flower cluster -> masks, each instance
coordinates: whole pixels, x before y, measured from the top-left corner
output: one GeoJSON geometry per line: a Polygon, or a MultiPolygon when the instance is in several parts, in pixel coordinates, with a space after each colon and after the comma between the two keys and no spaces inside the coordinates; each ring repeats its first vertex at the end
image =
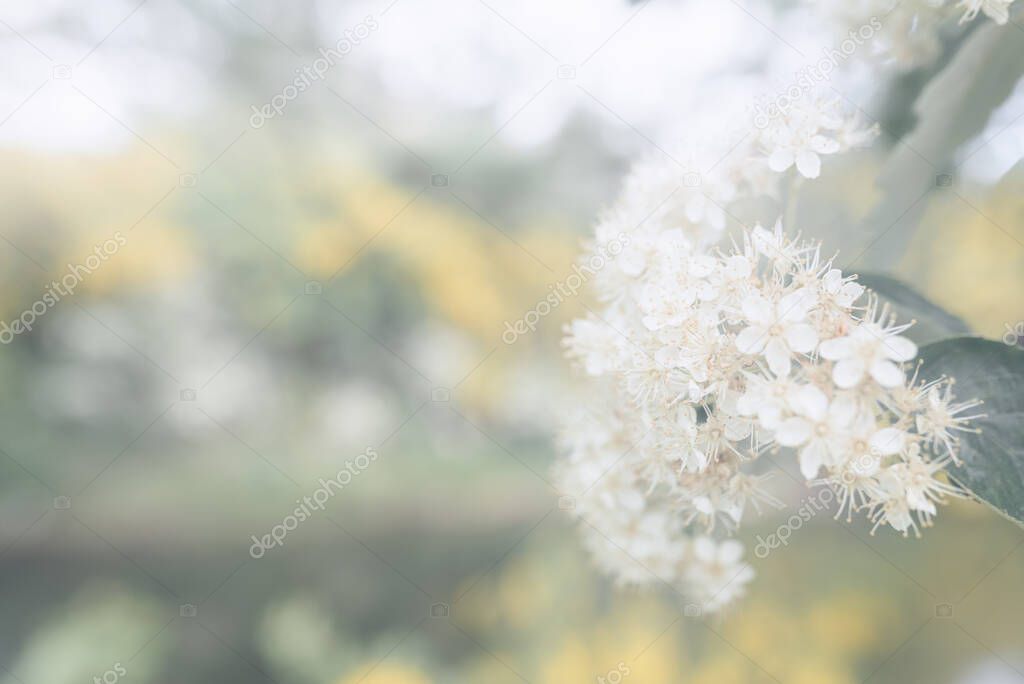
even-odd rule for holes
{"type": "Polygon", "coordinates": [[[794,166],[803,178],[814,179],[821,174],[821,155],[832,155],[868,145],[878,134],[879,126],[865,126],[859,116],[846,114],[839,98],[834,95],[827,96],[813,91],[789,103],[785,110],[774,111],[769,107],[767,113],[777,115],[768,117],[763,122],[755,121],[760,130],[755,143],[761,154],[765,155],[770,170],[781,173],[794,166]]]}
{"type": "Polygon", "coordinates": [[[720,609],[742,594],[746,585],[754,576],[753,569],[742,560],[743,546],[736,540],[715,541],[709,536],[687,534],[685,519],[665,497],[652,495],[649,484],[644,477],[646,453],[632,441],[643,437],[635,431],[643,427],[609,403],[578,412],[564,432],[564,443],[568,456],[557,468],[562,490],[573,493],[574,513],[580,520],[585,545],[599,568],[623,584],[637,586],[665,583],[684,594],[708,612],[720,609]]]}
{"type": "Polygon", "coordinates": [[[687,148],[686,155],[663,155],[639,164],[627,179],[621,198],[598,222],[592,253],[599,253],[602,245],[615,242],[624,231],[631,238],[628,245],[595,282],[600,300],[617,301],[645,273],[652,262],[661,259],[668,240],[687,252],[703,252],[722,240],[728,221],[746,213],[747,206],[755,199],[781,203],[789,180],[818,178],[823,155],[832,155],[868,145],[878,134],[878,125],[866,125],[858,113],[846,110],[839,98],[811,91],[781,107],[772,108],[758,115],[752,128],[709,137],[687,148]]]}
{"type": "Polygon", "coordinates": [[[948,0],[822,0],[813,1],[826,6],[826,11],[838,25],[845,28],[864,25],[871,17],[881,19],[882,29],[873,40],[873,51],[882,58],[894,62],[903,68],[910,69],[932,62],[939,53],[941,45],[940,30],[943,25],[959,16],[958,23],[963,24],[974,20],[981,13],[1002,26],[1010,20],[1010,8],[1015,0],[959,0],[955,3],[948,0]]]}
{"type": "Polygon", "coordinates": [[[908,372],[918,349],[878,299],[822,255],[821,246],[788,236],[781,225],[744,229],[728,248],[719,248],[726,225],[752,197],[778,202],[785,180],[818,176],[819,156],[863,143],[873,132],[838,114],[833,101],[817,98],[781,114],[778,121],[731,144],[696,181],[680,164],[645,164],[627,181],[623,199],[597,225],[595,246],[625,231],[630,245],[594,279],[602,308],[568,326],[564,345],[590,380],[588,408],[567,425],[563,436],[566,457],[557,469],[560,487],[571,499],[589,550],[603,569],[628,584],[663,582],[677,588],[708,611],[719,609],[742,594],[753,573],[732,535],[749,512],[782,505],[766,488],[777,454],[791,452],[806,481],[834,489],[840,514],[863,510],[876,522],[907,534],[930,524],[938,503],[957,492],[941,478],[944,467],[957,459],[957,431],[968,429],[970,403],[956,404],[947,379],[924,383],[908,372]]]}

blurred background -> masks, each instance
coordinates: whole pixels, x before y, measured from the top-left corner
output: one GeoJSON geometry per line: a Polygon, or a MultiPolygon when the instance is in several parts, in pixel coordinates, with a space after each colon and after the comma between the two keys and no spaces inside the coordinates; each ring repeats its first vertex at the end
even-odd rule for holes
{"type": "MultiPolygon", "coordinates": [[[[410,684],[453,682],[969,682],[1024,682],[1024,532],[977,504],[954,504],[919,541],[816,516],[756,567],[751,594],[722,617],[689,616],[672,592],[620,590],[600,577],[582,550],[551,482],[559,418],[579,403],[560,346],[561,326],[588,307],[587,296],[569,299],[511,344],[502,334],[568,275],[597,214],[610,204],[630,163],[694,139],[722,119],[746,120],[755,100],[835,40],[811,4],[677,0],[448,1],[238,0],[41,0],[0,7],[0,316],[0,402],[0,681],[4,684],[247,682],[410,684]],[[303,503],[352,461],[351,476],[316,510],[303,503]]],[[[875,181],[913,126],[923,78],[865,62],[832,84],[883,129],[873,149],[829,163],[801,199],[800,230],[841,252],[843,269],[886,271],[907,279],[989,338],[1024,333],[1024,172],[1024,90],[1015,82],[949,161],[959,194],[928,191],[911,214],[880,227],[862,220],[893,188],[875,181]]],[[[743,530],[749,551],[811,494],[779,476],[777,494],[789,504],[743,530]]],[[[915,176],[930,184],[937,171],[919,161],[915,176]]],[[[1007,39],[1024,42],[1024,29],[1010,25],[1007,39]]]]}

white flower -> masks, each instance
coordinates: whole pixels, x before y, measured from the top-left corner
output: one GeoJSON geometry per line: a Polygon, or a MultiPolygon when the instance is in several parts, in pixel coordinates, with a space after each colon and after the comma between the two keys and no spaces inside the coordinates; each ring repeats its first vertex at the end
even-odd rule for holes
{"type": "Polygon", "coordinates": [[[879,456],[890,456],[900,453],[903,449],[906,442],[906,433],[901,429],[894,427],[887,427],[876,431],[870,436],[869,444],[872,455],[879,456]]]}
{"type": "Polygon", "coordinates": [[[876,522],[871,531],[872,535],[882,523],[886,523],[906,536],[911,526],[917,531],[916,525],[912,516],[910,506],[904,493],[899,488],[899,484],[887,479],[887,487],[895,487],[895,491],[888,491],[889,496],[883,498],[876,503],[871,518],[876,522]]]}
{"type": "Polygon", "coordinates": [[[865,288],[856,282],[852,277],[844,278],[840,269],[830,269],[821,277],[820,298],[840,309],[849,310],[864,292],[865,288]]]}
{"type": "Polygon", "coordinates": [[[737,410],[741,415],[752,416],[756,415],[759,424],[770,431],[776,429],[782,419],[784,412],[793,409],[790,399],[802,385],[787,376],[771,376],[765,377],[758,374],[748,374],[747,379],[747,391],[737,400],[737,410]]]}
{"type": "Polygon", "coordinates": [[[965,12],[960,21],[961,24],[973,20],[979,12],[984,12],[984,14],[991,18],[998,24],[1002,25],[1007,23],[1009,19],[1009,7],[1014,0],[960,0],[955,7],[960,8],[964,8],[965,12]]]}
{"type": "Polygon", "coordinates": [[[802,446],[799,455],[800,471],[807,480],[815,478],[823,464],[833,465],[841,458],[843,448],[849,440],[849,430],[857,412],[856,400],[846,395],[841,395],[830,403],[826,395],[814,385],[805,385],[797,391],[793,401],[801,415],[784,420],[775,431],[775,439],[781,446],[792,447],[802,446]]]}
{"type": "Polygon", "coordinates": [[[628,513],[615,513],[609,512],[589,516],[582,529],[586,530],[585,540],[594,558],[622,584],[635,586],[672,581],[685,557],[686,547],[681,543],[686,537],[681,537],[679,520],[666,512],[654,510],[628,513]]]}
{"type": "Polygon", "coordinates": [[[879,385],[888,388],[895,387],[905,381],[904,371],[896,364],[914,359],[918,351],[915,344],[892,329],[887,330],[877,323],[870,322],[858,325],[846,336],[821,342],[819,351],[823,358],[837,362],[833,370],[833,377],[838,387],[845,389],[857,386],[868,373],[879,385]]]}
{"type": "Polygon", "coordinates": [[[616,368],[624,352],[622,336],[609,326],[595,319],[577,319],[566,327],[567,336],[564,343],[572,355],[581,361],[587,373],[592,376],[599,376],[610,372],[616,368]]]}
{"type": "Polygon", "coordinates": [[[690,168],[715,169],[709,173],[700,174],[680,168],[676,161],[662,157],[637,164],[626,182],[617,210],[626,221],[649,226],[656,232],[671,230],[679,231],[693,248],[698,249],[708,246],[719,240],[726,225],[727,209],[739,194],[735,174],[728,163],[718,164],[730,148],[721,149],[721,142],[717,140],[713,149],[699,150],[693,148],[677,155],[694,159],[690,168]]]}
{"type": "Polygon", "coordinates": [[[929,462],[920,457],[920,448],[915,444],[908,454],[907,460],[891,465],[882,479],[888,491],[899,491],[904,494],[909,508],[918,513],[925,527],[930,524],[931,517],[937,513],[936,503],[942,503],[947,495],[958,496],[959,492],[955,487],[938,479],[936,475],[942,471],[949,459],[945,459],[929,462]],[[895,480],[887,484],[886,479],[895,480]]]}
{"type": "Polygon", "coordinates": [[[768,231],[760,225],[756,225],[750,233],[750,243],[757,252],[772,260],[775,270],[781,273],[786,273],[792,270],[796,264],[800,263],[800,258],[806,247],[786,237],[781,220],[778,220],[772,231],[768,231]]]}
{"type": "Polygon", "coordinates": [[[765,194],[777,201],[780,175],[767,169],[771,153],[778,168],[786,154],[801,172],[818,172],[810,156],[861,143],[869,134],[825,99],[801,103],[763,133],[739,142],[733,152],[694,168],[715,168],[715,174],[690,179],[674,164],[646,165],[629,184],[621,200],[598,225],[592,251],[620,235],[628,236],[625,249],[592,276],[602,310],[568,325],[565,346],[589,377],[587,390],[599,411],[570,427],[558,476],[561,490],[574,495],[586,546],[602,569],[623,583],[672,582],[710,613],[739,596],[753,575],[736,541],[715,542],[701,534],[734,532],[762,501],[777,506],[758,460],[769,448],[796,459],[804,476],[836,489],[839,514],[867,509],[876,526],[884,522],[903,532],[927,525],[946,491],[938,477],[945,464],[956,458],[956,431],[970,429],[965,409],[976,403],[953,404],[947,380],[921,385],[905,378],[901,364],[914,358],[918,349],[872,297],[865,308],[855,305],[866,290],[821,257],[821,246],[787,235],[782,225],[744,231],[730,247],[713,248],[727,215],[765,194]]]}
{"type": "Polygon", "coordinates": [[[743,595],[746,586],[754,576],[754,571],[750,566],[742,561],[743,545],[735,540],[728,540],[718,543],[707,537],[699,537],[693,541],[693,550],[694,561],[687,572],[686,579],[691,593],[706,611],[716,611],[743,595]]]}
{"type": "Polygon", "coordinates": [[[795,164],[801,175],[809,179],[819,178],[821,167],[820,154],[834,154],[840,150],[840,146],[837,141],[819,134],[810,135],[803,131],[787,129],[784,134],[778,134],[774,148],[769,157],[769,167],[775,172],[785,172],[795,164]]]}
{"type": "Polygon", "coordinates": [[[697,435],[696,450],[705,464],[717,459],[719,452],[723,446],[740,456],[740,454],[731,444],[745,439],[751,435],[750,421],[742,418],[723,414],[720,410],[713,414],[699,427],[697,435]]]}
{"type": "Polygon", "coordinates": [[[801,176],[808,179],[815,179],[821,174],[821,155],[829,155],[843,152],[855,146],[861,146],[877,136],[877,127],[864,127],[859,117],[846,114],[837,97],[828,97],[812,92],[790,103],[787,109],[769,122],[759,135],[759,144],[767,158],[769,168],[778,173],[786,172],[794,165],[801,176]]]}
{"type": "Polygon", "coordinates": [[[791,368],[791,357],[794,352],[806,354],[814,350],[818,342],[817,332],[813,326],[805,322],[809,310],[813,303],[813,295],[806,290],[798,290],[778,299],[774,304],[759,294],[750,294],[743,302],[743,313],[750,324],[736,336],[736,347],[745,354],[763,354],[772,372],[779,376],[789,375],[791,368]]]}
{"type": "Polygon", "coordinates": [[[960,0],[954,4],[944,0],[814,0],[821,5],[825,5],[825,11],[835,19],[838,40],[845,39],[849,30],[870,24],[876,28],[870,42],[870,54],[887,62],[895,62],[901,69],[909,69],[928,64],[936,59],[941,52],[942,42],[940,33],[946,20],[958,10],[964,10],[960,20],[961,25],[974,19],[982,12],[999,24],[1005,24],[1009,19],[1009,9],[1014,0],[960,0]],[[880,25],[871,23],[880,20],[880,25]]]}
{"type": "Polygon", "coordinates": [[[978,428],[969,428],[968,422],[984,417],[984,414],[960,415],[965,411],[981,406],[982,401],[970,401],[957,404],[953,403],[952,382],[939,383],[927,387],[925,409],[916,416],[917,432],[933,443],[943,445],[950,457],[956,458],[956,438],[954,431],[978,432],[978,428]]]}

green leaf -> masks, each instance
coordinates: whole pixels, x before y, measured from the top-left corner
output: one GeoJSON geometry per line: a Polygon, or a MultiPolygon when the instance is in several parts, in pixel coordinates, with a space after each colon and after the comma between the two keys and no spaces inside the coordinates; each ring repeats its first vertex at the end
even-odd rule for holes
{"type": "Polygon", "coordinates": [[[977,410],[987,415],[970,422],[981,431],[960,433],[961,445],[959,456],[963,465],[949,467],[950,478],[1002,514],[1024,526],[1024,393],[1020,390],[1024,377],[1024,350],[998,342],[976,338],[956,338],[931,344],[921,349],[921,377],[931,380],[947,375],[955,379],[954,392],[958,402],[981,398],[985,403],[977,410]]]}
{"type": "Polygon", "coordinates": [[[938,306],[905,283],[892,277],[873,273],[859,273],[857,282],[876,292],[884,302],[889,303],[901,322],[917,321],[904,335],[919,345],[923,345],[949,338],[968,334],[972,331],[963,320],[938,306]]]}
{"type": "Polygon", "coordinates": [[[947,65],[930,80],[913,107],[918,122],[910,133],[896,144],[878,177],[877,184],[882,191],[880,201],[865,220],[864,232],[874,236],[879,245],[871,251],[874,268],[891,269],[902,257],[927,204],[926,195],[956,182],[953,176],[955,155],[962,146],[983,131],[993,111],[1007,99],[1024,73],[1024,42],[1017,27],[988,21],[978,25],[964,41],[947,65]]]}

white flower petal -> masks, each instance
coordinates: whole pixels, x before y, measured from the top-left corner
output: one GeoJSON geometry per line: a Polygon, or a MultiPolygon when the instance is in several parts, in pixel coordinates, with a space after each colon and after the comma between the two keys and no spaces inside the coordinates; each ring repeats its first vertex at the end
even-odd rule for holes
{"type": "Polygon", "coordinates": [[[842,285],[842,273],[840,269],[833,268],[826,272],[822,278],[822,286],[825,291],[832,293],[838,292],[842,285]]]}
{"type": "Polygon", "coordinates": [[[781,446],[792,447],[800,445],[806,442],[810,437],[813,431],[813,427],[810,422],[802,418],[794,417],[782,421],[778,426],[775,433],[775,439],[781,446]]]}
{"type": "Polygon", "coordinates": [[[783,377],[788,376],[791,368],[790,358],[791,353],[785,342],[781,339],[776,337],[769,340],[765,348],[764,353],[766,359],[769,367],[774,374],[779,377],[783,377]]]}
{"type": "Polygon", "coordinates": [[[828,399],[824,392],[814,385],[802,385],[793,396],[793,404],[795,409],[815,422],[819,422],[825,418],[829,409],[829,404],[828,399]]]}
{"type": "Polygon", "coordinates": [[[905,440],[905,433],[901,430],[890,427],[875,432],[870,439],[869,444],[874,453],[884,456],[894,455],[902,451],[905,440]]]}
{"type": "Polygon", "coordinates": [[[747,319],[753,323],[767,325],[773,322],[773,313],[771,305],[766,298],[756,295],[752,295],[745,298],[742,303],[742,310],[747,319]]]}
{"type": "Polygon", "coordinates": [[[811,140],[811,149],[815,152],[822,154],[832,154],[837,152],[841,149],[838,141],[821,135],[816,135],[811,140]]]}
{"type": "Polygon", "coordinates": [[[727,539],[721,543],[718,552],[718,558],[719,562],[728,565],[735,563],[741,559],[743,554],[743,545],[738,541],[734,539],[727,539]]]}
{"type": "Polygon", "coordinates": [[[885,520],[896,530],[900,532],[906,532],[911,525],[912,521],[910,515],[905,511],[895,511],[891,510],[886,512],[885,520]]]}
{"type": "Polygon", "coordinates": [[[785,149],[778,149],[772,152],[768,162],[770,170],[777,172],[784,172],[792,166],[795,160],[794,156],[791,150],[785,149]]]}
{"type": "Polygon", "coordinates": [[[917,489],[912,487],[907,490],[906,497],[908,505],[913,509],[923,511],[932,515],[936,513],[935,504],[925,497],[923,493],[917,489]]]}
{"type": "Polygon", "coordinates": [[[748,391],[737,399],[736,406],[737,414],[747,416],[754,415],[758,412],[762,399],[759,395],[748,391]]]}
{"type": "MultiPolygon", "coordinates": [[[[699,512],[706,515],[713,514],[715,509],[709,498],[705,496],[698,496],[693,501],[695,509],[699,512]]],[[[696,555],[700,556],[701,551],[697,547],[697,543],[701,540],[699,539],[694,543],[694,548],[696,555]]]]}
{"type": "Polygon", "coordinates": [[[709,537],[697,537],[693,543],[693,551],[698,560],[705,562],[714,562],[716,554],[716,548],[714,543],[709,537]]]}
{"type": "Polygon", "coordinates": [[[790,348],[794,351],[802,353],[811,353],[817,344],[818,338],[817,333],[813,326],[806,324],[796,324],[788,327],[785,332],[785,339],[790,348]]]}
{"type": "Polygon", "coordinates": [[[803,150],[796,156],[796,164],[799,171],[805,178],[814,179],[820,175],[821,163],[820,159],[817,153],[809,150],[803,150]]]}
{"type": "Polygon", "coordinates": [[[829,406],[828,417],[829,426],[834,429],[839,429],[847,427],[851,424],[857,413],[858,405],[856,400],[853,396],[844,393],[835,397],[829,406]]]}
{"type": "Polygon", "coordinates": [[[913,342],[905,337],[899,336],[892,336],[886,338],[882,347],[883,353],[890,359],[901,362],[909,361],[915,357],[917,353],[917,345],[913,342]]]}
{"type": "Polygon", "coordinates": [[[763,350],[765,345],[768,340],[768,330],[762,327],[753,325],[746,328],[739,333],[736,338],[736,345],[740,352],[747,354],[758,354],[763,350]]]}
{"type": "Polygon", "coordinates": [[[643,325],[649,330],[653,332],[659,330],[663,324],[663,319],[658,316],[643,316],[642,321],[643,325]]]}
{"type": "Polygon", "coordinates": [[[883,387],[894,387],[899,385],[904,382],[904,373],[898,366],[890,361],[880,360],[872,364],[869,370],[872,377],[883,387]]]}
{"type": "Polygon", "coordinates": [[[834,361],[848,358],[854,355],[855,349],[854,341],[847,337],[842,337],[829,340],[823,341],[818,349],[823,358],[834,361]]]}
{"type": "Polygon", "coordinates": [[[837,386],[842,389],[847,389],[856,386],[863,378],[865,371],[865,366],[863,362],[858,359],[843,359],[838,362],[833,370],[833,378],[837,386]]]}
{"type": "Polygon", "coordinates": [[[814,305],[815,301],[815,296],[807,289],[802,288],[785,296],[779,302],[777,306],[778,315],[777,318],[780,321],[797,323],[804,320],[810,307],[814,305]]]}
{"type": "Polygon", "coordinates": [[[824,445],[818,440],[814,440],[802,449],[799,455],[799,461],[801,472],[805,479],[811,480],[817,476],[826,454],[824,445]]]}
{"type": "Polygon", "coordinates": [[[693,257],[688,268],[688,273],[692,276],[699,278],[705,278],[714,272],[717,264],[716,260],[712,257],[704,255],[698,255],[693,257]]]}
{"type": "Polygon", "coordinates": [[[771,404],[762,406],[757,412],[759,424],[766,429],[774,430],[781,421],[782,413],[781,409],[777,405],[771,404]]]}
{"type": "Polygon", "coordinates": [[[854,282],[847,282],[841,288],[835,298],[837,303],[841,306],[846,307],[850,307],[865,292],[865,287],[854,282]]]}

